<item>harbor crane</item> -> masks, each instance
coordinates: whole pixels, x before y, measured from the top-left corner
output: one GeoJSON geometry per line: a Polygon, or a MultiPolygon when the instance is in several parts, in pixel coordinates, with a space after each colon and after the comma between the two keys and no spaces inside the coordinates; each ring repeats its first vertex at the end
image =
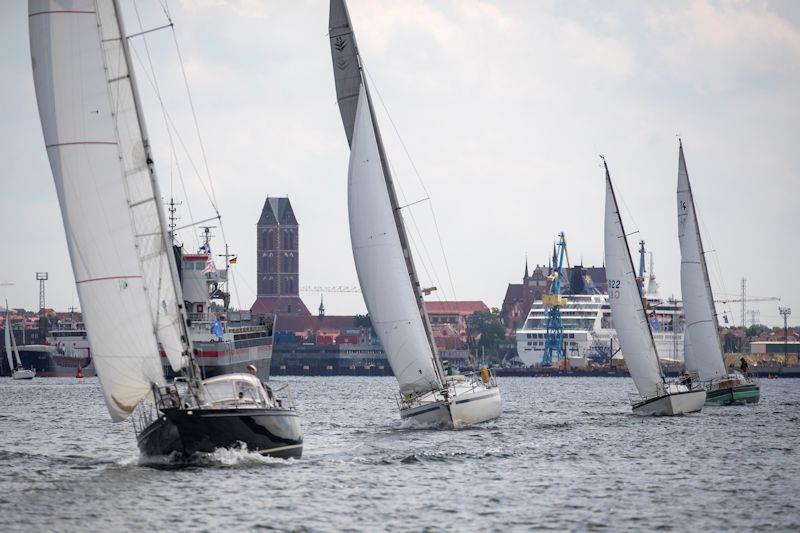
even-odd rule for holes
{"type": "Polygon", "coordinates": [[[359,287],[355,286],[325,286],[309,285],[305,285],[300,287],[300,292],[334,293],[360,293],[361,291],[359,287]]]}
{"type": "Polygon", "coordinates": [[[547,311],[547,326],[542,364],[544,366],[552,366],[554,353],[557,361],[566,360],[564,345],[564,335],[561,308],[567,305],[567,299],[561,295],[561,285],[564,274],[563,263],[566,256],[567,267],[569,268],[569,260],[564,232],[560,232],[557,247],[557,251],[553,259],[552,271],[547,278],[550,282],[550,292],[542,296],[542,303],[547,311]]]}

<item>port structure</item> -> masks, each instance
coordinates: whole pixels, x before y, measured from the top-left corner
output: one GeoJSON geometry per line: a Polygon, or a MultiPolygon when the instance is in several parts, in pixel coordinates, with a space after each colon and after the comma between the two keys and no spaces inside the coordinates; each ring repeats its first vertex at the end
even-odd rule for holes
{"type": "Polygon", "coordinates": [[[565,236],[563,231],[559,235],[559,240],[554,255],[550,274],[547,278],[549,282],[549,293],[542,296],[542,304],[547,310],[547,325],[544,350],[542,362],[542,366],[552,366],[555,358],[556,362],[566,360],[564,345],[564,334],[561,310],[567,304],[567,300],[561,293],[561,283],[564,276],[564,258],[569,268],[569,261],[565,236]]]}

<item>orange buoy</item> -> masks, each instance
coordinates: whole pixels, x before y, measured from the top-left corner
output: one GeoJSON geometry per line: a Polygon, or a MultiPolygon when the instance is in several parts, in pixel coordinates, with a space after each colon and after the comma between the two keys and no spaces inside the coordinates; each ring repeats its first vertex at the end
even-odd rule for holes
{"type": "Polygon", "coordinates": [[[79,366],[76,373],[76,378],[80,379],[84,377],[82,367],[79,366]]]}

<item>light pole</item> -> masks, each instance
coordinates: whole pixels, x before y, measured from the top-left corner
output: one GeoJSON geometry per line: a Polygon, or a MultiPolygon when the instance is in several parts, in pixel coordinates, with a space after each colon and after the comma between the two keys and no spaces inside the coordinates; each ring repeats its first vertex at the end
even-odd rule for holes
{"type": "Polygon", "coordinates": [[[788,366],[788,316],[791,315],[791,308],[787,307],[779,307],[779,313],[783,316],[784,324],[784,366],[788,366]]]}

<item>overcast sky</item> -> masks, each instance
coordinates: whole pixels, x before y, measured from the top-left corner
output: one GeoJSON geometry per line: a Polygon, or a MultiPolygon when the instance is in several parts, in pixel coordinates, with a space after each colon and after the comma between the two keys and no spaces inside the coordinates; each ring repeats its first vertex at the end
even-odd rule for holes
{"type": "MultiPolygon", "coordinates": [[[[602,1],[352,0],[349,6],[363,58],[386,107],[379,107],[381,125],[406,203],[432,197],[405,210],[424,283],[441,287],[435,298],[479,299],[499,308],[508,282],[521,280],[526,253],[532,265],[546,262],[557,232],[566,232],[572,262],[601,265],[604,181],[597,154],[606,154],[628,228],[655,253],[655,270],[663,295],[680,294],[676,209],[677,134],[681,134],[709,255],[715,291],[738,294],[743,276],[753,296],[779,296],[800,315],[798,230],[800,218],[800,3],[792,0],[631,2],[602,1]],[[435,211],[455,290],[451,288],[429,207],[435,211]],[[398,138],[402,140],[423,180],[423,189],[398,138]]],[[[169,4],[188,77],[227,239],[239,258],[236,270],[239,305],[249,308],[255,297],[255,226],[266,195],[289,195],[301,226],[300,285],[358,285],[349,242],[346,194],[348,149],[336,103],[327,33],[328,5],[324,0],[172,0],[169,4]]],[[[44,147],[31,76],[26,1],[0,2],[0,161],[1,280],[16,284],[0,288],[11,306],[37,308],[36,271],[49,271],[47,306],[61,309],[78,304],[56,195],[44,147]]],[[[182,223],[209,217],[214,211],[184,154],[172,164],[164,120],[143,64],[136,64],[163,190],[185,200],[178,169],[182,172],[189,199],[182,209],[182,223]]],[[[202,165],[170,31],[149,33],[147,43],[166,106],[198,167],[202,165]]],[[[365,312],[360,295],[326,294],[328,314],[365,312]]],[[[156,0],[137,0],[144,29],[165,23],[156,0]]],[[[777,302],[756,305],[763,323],[778,324],[777,302]]],[[[133,3],[125,0],[127,33],[140,31],[133,3]]],[[[309,308],[317,309],[319,293],[302,293],[309,308]]],[[[147,58],[142,37],[131,40],[140,58],[147,58]]],[[[735,324],[740,322],[739,304],[730,304],[735,324]]],[[[195,237],[184,231],[183,240],[194,247],[195,237]]]]}

